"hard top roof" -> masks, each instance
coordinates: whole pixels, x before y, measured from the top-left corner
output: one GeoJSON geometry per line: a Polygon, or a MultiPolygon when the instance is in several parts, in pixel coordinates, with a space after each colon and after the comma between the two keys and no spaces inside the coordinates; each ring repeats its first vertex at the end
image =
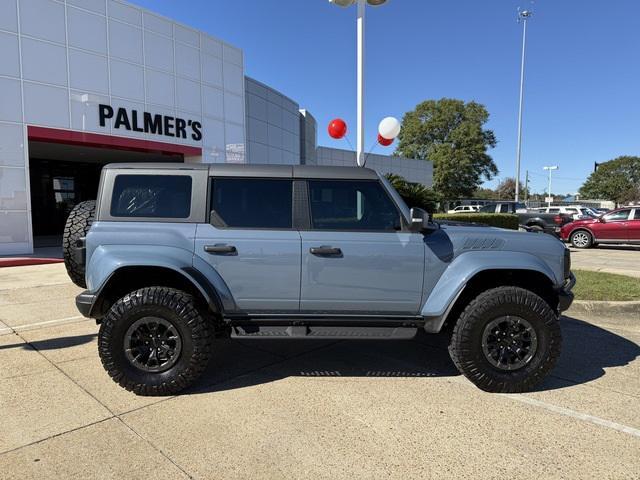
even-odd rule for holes
{"type": "Polygon", "coordinates": [[[177,170],[208,170],[210,176],[223,177],[259,177],[282,178],[310,178],[333,179],[378,179],[377,173],[372,169],[360,167],[334,166],[290,165],[233,164],[203,164],[181,163],[141,163],[114,163],[106,165],[104,169],[130,169],[177,170]]]}

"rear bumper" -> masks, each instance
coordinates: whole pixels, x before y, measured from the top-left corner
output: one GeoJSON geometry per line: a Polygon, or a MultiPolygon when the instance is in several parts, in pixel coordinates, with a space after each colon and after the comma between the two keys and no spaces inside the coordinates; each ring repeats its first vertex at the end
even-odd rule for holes
{"type": "Polygon", "coordinates": [[[91,318],[91,312],[98,296],[89,292],[86,290],[76,296],[76,305],[80,313],[85,317],[91,318]]]}
{"type": "Polygon", "coordinates": [[[571,273],[569,277],[563,286],[557,291],[558,295],[558,311],[561,312],[566,311],[571,305],[574,299],[574,295],[572,291],[571,291],[576,282],[575,276],[571,273]]]}

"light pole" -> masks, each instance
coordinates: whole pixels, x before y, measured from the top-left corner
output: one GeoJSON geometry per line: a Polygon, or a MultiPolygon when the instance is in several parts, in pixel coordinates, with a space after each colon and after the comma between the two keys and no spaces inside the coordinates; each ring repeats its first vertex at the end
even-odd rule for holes
{"type": "Polygon", "coordinates": [[[518,122],[517,144],[516,165],[515,192],[515,202],[519,201],[520,166],[521,160],[522,121],[523,102],[524,94],[524,83],[525,61],[526,33],[527,21],[533,13],[531,10],[518,10],[518,22],[522,21],[523,25],[522,48],[521,61],[519,107],[518,122]]]}
{"type": "Polygon", "coordinates": [[[550,207],[552,202],[551,185],[552,176],[552,172],[553,170],[557,170],[559,168],[556,164],[556,166],[544,166],[543,169],[549,171],[548,188],[548,194],[547,198],[548,206],[550,207]]]}
{"type": "Polygon", "coordinates": [[[364,46],[365,24],[365,8],[367,3],[372,6],[378,6],[383,4],[388,0],[329,0],[329,2],[342,7],[348,7],[357,2],[357,131],[356,154],[356,161],[358,166],[364,166],[364,161],[363,153],[364,149],[364,46]]]}

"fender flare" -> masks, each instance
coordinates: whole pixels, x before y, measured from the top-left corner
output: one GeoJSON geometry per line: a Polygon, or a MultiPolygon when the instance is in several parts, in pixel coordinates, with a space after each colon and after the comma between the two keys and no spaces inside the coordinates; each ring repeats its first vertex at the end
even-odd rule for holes
{"type": "Polygon", "coordinates": [[[439,332],[454,304],[466,287],[469,281],[476,275],[484,271],[495,270],[526,270],[543,274],[554,285],[561,283],[546,263],[532,254],[517,252],[502,251],[498,252],[473,251],[461,254],[452,262],[444,272],[422,306],[421,315],[425,320],[425,328],[427,332],[434,333],[439,332]]]}
{"type": "Polygon", "coordinates": [[[97,300],[116,273],[124,268],[141,267],[161,268],[170,270],[180,275],[194,286],[207,302],[211,306],[221,313],[237,311],[237,305],[228,287],[220,275],[212,266],[189,251],[181,248],[162,246],[154,246],[151,250],[144,246],[117,246],[103,245],[95,249],[87,266],[87,282],[88,290],[94,294],[97,300]]]}

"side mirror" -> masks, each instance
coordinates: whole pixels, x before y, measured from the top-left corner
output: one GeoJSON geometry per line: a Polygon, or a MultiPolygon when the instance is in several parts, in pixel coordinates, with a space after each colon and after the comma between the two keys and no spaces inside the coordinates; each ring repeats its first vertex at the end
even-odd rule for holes
{"type": "Polygon", "coordinates": [[[606,223],[606,219],[605,221],[604,216],[600,216],[598,219],[599,222],[602,223],[606,223]]]}
{"type": "Polygon", "coordinates": [[[424,232],[436,230],[437,227],[432,223],[430,221],[429,214],[424,210],[420,208],[415,207],[410,209],[411,224],[410,230],[418,232],[424,232]]]}

